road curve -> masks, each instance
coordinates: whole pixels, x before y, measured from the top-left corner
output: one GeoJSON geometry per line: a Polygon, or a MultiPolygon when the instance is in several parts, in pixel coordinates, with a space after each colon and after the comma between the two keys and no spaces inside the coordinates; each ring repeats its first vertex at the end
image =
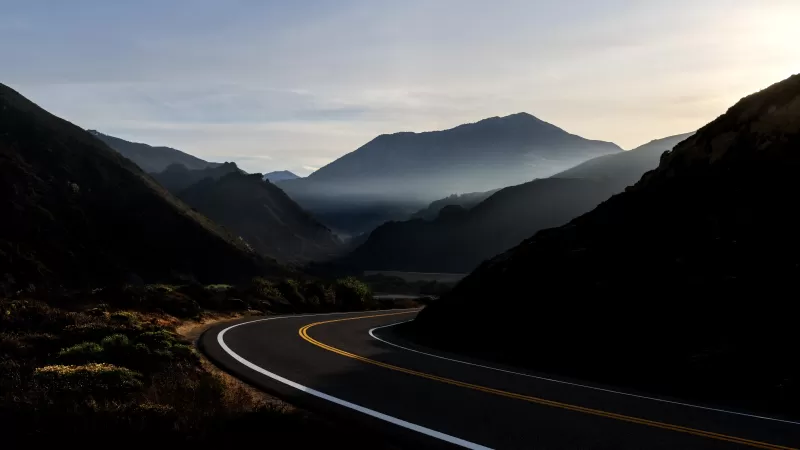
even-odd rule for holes
{"type": "Polygon", "coordinates": [[[391,325],[413,319],[415,310],[281,316],[247,319],[211,327],[200,339],[200,346],[210,358],[230,372],[252,384],[296,404],[341,418],[354,428],[361,425],[412,447],[520,448],[551,449],[756,449],[783,450],[800,448],[800,423],[783,418],[775,418],[658,398],[575,381],[550,378],[528,371],[508,368],[424,348],[403,341],[393,334],[391,325]]]}

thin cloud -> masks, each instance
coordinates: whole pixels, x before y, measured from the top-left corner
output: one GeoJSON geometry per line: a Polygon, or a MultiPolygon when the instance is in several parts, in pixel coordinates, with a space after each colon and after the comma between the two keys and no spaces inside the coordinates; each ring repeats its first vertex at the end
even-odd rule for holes
{"type": "Polygon", "coordinates": [[[384,133],[443,129],[489,117],[527,111],[576,135],[615,142],[626,148],[704,125],[741,97],[800,71],[800,33],[793,18],[800,14],[797,0],[773,0],[768,8],[750,0],[675,0],[670,3],[581,0],[562,2],[553,0],[503,1],[488,10],[482,0],[379,2],[348,0],[304,6],[299,2],[248,2],[247,10],[212,0],[185,2],[114,2],[87,0],[79,2],[54,2],[45,9],[33,2],[13,2],[0,19],[0,53],[3,57],[3,80],[48,110],[79,125],[140,142],[174,147],[209,160],[238,160],[250,170],[317,169],[384,133]],[[184,14],[191,2],[192,15],[184,14]]]}

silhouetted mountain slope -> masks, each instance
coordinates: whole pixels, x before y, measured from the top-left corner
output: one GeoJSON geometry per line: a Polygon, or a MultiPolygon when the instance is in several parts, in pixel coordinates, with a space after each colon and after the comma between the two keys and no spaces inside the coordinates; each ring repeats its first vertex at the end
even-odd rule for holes
{"type": "Polygon", "coordinates": [[[587,161],[554,176],[562,178],[604,179],[609,180],[616,184],[620,190],[638,181],[644,173],[657,167],[661,156],[664,152],[670,150],[682,141],[692,136],[695,133],[687,133],[655,140],[631,150],[614,154],[601,156],[587,161]]]}
{"type": "Polygon", "coordinates": [[[248,251],[206,218],[193,212],[156,183],[132,162],[118,154],[87,132],[44,111],[8,87],[0,85],[0,207],[4,213],[0,227],[0,288],[11,289],[29,284],[44,285],[87,286],[138,279],[153,281],[173,279],[180,277],[208,281],[236,279],[261,273],[266,263],[248,251]]]}
{"type": "Polygon", "coordinates": [[[388,270],[461,273],[471,271],[484,260],[510,248],[540,229],[559,225],[594,207],[614,193],[607,181],[548,178],[502,189],[470,210],[458,205],[445,206],[434,220],[415,219],[402,222],[389,222],[375,229],[366,241],[343,260],[345,266],[363,270],[388,270]]]}
{"type": "Polygon", "coordinates": [[[246,175],[239,172],[233,172],[217,179],[207,178],[180,192],[179,197],[195,209],[239,235],[259,253],[284,261],[294,262],[327,259],[334,255],[341,245],[337,238],[325,227],[319,223],[276,186],[262,179],[260,174],[246,175]]]}
{"type": "Polygon", "coordinates": [[[318,170],[306,178],[281,182],[280,186],[296,201],[319,217],[327,216],[330,226],[349,226],[348,231],[365,231],[369,228],[349,218],[363,214],[388,218],[394,215],[380,211],[399,207],[411,209],[406,216],[428,203],[456,192],[486,191],[529,181],[536,178],[548,176],[591,158],[621,151],[615,144],[584,139],[525,113],[496,117],[442,131],[418,133],[406,132],[379,136],[365,145],[318,170]]]}
{"type": "Polygon", "coordinates": [[[431,220],[436,218],[444,207],[449,206],[460,206],[466,209],[470,209],[478,204],[496,192],[497,190],[469,193],[465,194],[454,194],[430,203],[427,207],[416,212],[411,217],[411,219],[420,219],[431,220]]]}
{"type": "Polygon", "coordinates": [[[146,144],[130,142],[113,136],[106,135],[94,130],[89,130],[90,133],[102,141],[114,150],[137,164],[140,168],[146,172],[151,173],[161,172],[169,166],[173,164],[179,164],[184,166],[190,170],[196,170],[215,167],[219,165],[218,163],[211,163],[178,150],[164,146],[154,147],[146,144]]]}
{"type": "Polygon", "coordinates": [[[508,252],[488,261],[461,282],[447,298],[423,311],[414,328],[438,343],[544,368],[593,378],[640,385],[722,401],[732,400],[758,408],[788,410],[800,415],[800,363],[792,356],[798,352],[788,293],[794,291],[800,276],[800,215],[796,212],[800,189],[800,76],[794,76],[746,98],[662,157],[658,169],[648,173],[634,186],[565,226],[540,232],[508,252]]]}
{"type": "Polygon", "coordinates": [[[657,167],[660,155],[691,134],[656,140],[631,151],[598,157],[548,179],[542,179],[497,191],[452,196],[433,203],[419,214],[430,214],[432,210],[448,212],[433,220],[416,220],[388,223],[374,230],[369,237],[346,261],[351,267],[367,270],[393,270],[447,272],[466,272],[472,270],[483,261],[514,246],[540,229],[561,225],[591,209],[636,181],[647,171],[657,167]],[[464,209],[456,207],[460,202],[464,209]]]}
{"type": "Polygon", "coordinates": [[[287,170],[281,171],[275,171],[268,173],[263,176],[263,179],[275,183],[281,181],[297,179],[300,177],[292,172],[287,170]]]}
{"type": "Polygon", "coordinates": [[[152,177],[171,192],[177,194],[189,187],[207,178],[216,179],[231,173],[244,173],[232,162],[227,162],[215,167],[196,170],[191,170],[180,164],[173,164],[169,166],[162,172],[150,174],[152,177]]]}

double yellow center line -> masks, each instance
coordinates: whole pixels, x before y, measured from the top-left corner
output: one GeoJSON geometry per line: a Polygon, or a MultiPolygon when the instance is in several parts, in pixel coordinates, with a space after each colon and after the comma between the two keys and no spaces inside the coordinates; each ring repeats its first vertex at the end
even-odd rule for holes
{"type": "Polygon", "coordinates": [[[658,428],[739,444],[756,448],[772,450],[798,450],[792,448],[716,433],[629,416],[584,407],[505,391],[446,378],[417,371],[385,363],[347,352],[323,343],[309,336],[308,330],[316,326],[330,323],[407,314],[412,312],[399,312],[397,313],[363,316],[323,321],[310,324],[299,329],[300,336],[305,340],[317,346],[340,355],[366,363],[403,373],[444,383],[500,396],[587,414],[658,428]]]}

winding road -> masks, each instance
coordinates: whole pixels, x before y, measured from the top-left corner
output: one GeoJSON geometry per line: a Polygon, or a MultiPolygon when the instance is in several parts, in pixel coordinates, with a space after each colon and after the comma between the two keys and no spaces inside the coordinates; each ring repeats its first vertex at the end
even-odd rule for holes
{"type": "Polygon", "coordinates": [[[254,318],[213,326],[200,338],[200,346],[210,358],[230,372],[256,386],[296,404],[352,422],[354,433],[362,426],[412,448],[465,447],[475,449],[495,448],[558,449],[734,449],[750,448],[785,450],[800,447],[800,422],[660,398],[491,364],[416,346],[395,335],[391,326],[414,318],[416,310],[380,311],[254,318]]]}

